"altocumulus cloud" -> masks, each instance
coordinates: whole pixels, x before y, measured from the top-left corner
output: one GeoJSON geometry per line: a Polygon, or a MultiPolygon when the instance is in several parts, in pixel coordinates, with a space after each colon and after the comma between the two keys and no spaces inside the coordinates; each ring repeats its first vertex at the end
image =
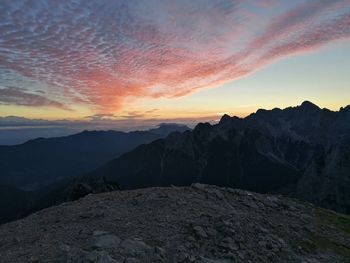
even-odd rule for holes
{"type": "Polygon", "coordinates": [[[49,99],[41,95],[30,93],[22,89],[14,87],[1,87],[0,85],[0,104],[7,105],[19,105],[26,106],[43,107],[41,106],[50,107],[55,107],[67,110],[70,110],[70,108],[60,102],[49,99]]]}
{"type": "Polygon", "coordinates": [[[0,84],[4,86],[0,91],[0,102],[7,104],[34,106],[50,106],[65,108],[72,102],[83,103],[101,112],[106,113],[122,107],[126,97],[176,97],[185,95],[204,88],[211,87],[242,77],[281,58],[314,50],[325,44],[350,37],[350,0],[268,1],[212,0],[151,0],[125,1],[103,0],[99,1],[85,0],[50,1],[46,0],[1,0],[0,5],[0,84]],[[34,94],[27,89],[38,90],[29,81],[39,82],[45,94],[50,94],[50,100],[39,93],[34,94]],[[17,88],[9,87],[15,83],[17,88]]]}

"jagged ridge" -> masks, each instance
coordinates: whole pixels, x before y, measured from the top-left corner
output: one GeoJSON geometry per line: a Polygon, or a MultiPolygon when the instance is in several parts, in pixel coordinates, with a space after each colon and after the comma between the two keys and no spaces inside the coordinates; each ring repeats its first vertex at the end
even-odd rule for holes
{"type": "Polygon", "coordinates": [[[122,189],[133,189],[142,187],[180,185],[189,185],[196,182],[239,188],[265,193],[281,193],[309,201],[322,206],[344,212],[350,213],[350,133],[350,108],[346,107],[337,112],[326,109],[321,109],[310,102],[305,102],[300,106],[283,109],[261,110],[243,119],[236,117],[223,116],[220,122],[216,125],[205,123],[198,124],[193,130],[182,133],[173,133],[165,139],[157,140],[147,145],[143,145],[128,153],[108,163],[83,179],[88,181],[92,178],[104,177],[109,181],[118,183],[122,189]]]}

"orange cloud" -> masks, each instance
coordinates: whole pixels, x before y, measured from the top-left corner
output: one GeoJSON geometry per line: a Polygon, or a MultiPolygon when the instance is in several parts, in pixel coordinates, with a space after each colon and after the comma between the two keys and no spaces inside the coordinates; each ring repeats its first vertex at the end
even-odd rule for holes
{"type": "MultiPolygon", "coordinates": [[[[25,103],[29,106],[49,105],[68,109],[71,103],[87,104],[97,112],[108,113],[124,107],[125,99],[144,97],[180,97],[205,88],[212,87],[243,77],[281,58],[314,50],[330,42],[350,37],[350,1],[307,1],[303,4],[293,6],[289,1],[274,10],[279,14],[275,16],[268,11],[273,3],[269,0],[257,5],[254,1],[213,0],[209,1],[170,1],[142,0],[137,4],[129,2],[107,0],[100,3],[87,0],[82,4],[77,1],[56,1],[45,5],[38,1],[27,7],[24,0],[15,5],[13,1],[4,1],[4,6],[8,11],[1,17],[0,30],[0,72],[3,77],[1,84],[9,86],[16,82],[17,88],[31,89],[38,83],[42,84],[45,94],[49,94],[51,99],[36,98],[35,103],[25,103]]],[[[13,104],[20,104],[25,100],[18,95],[18,101],[12,100],[13,104]]],[[[3,102],[9,98],[0,97],[3,102]]]]}

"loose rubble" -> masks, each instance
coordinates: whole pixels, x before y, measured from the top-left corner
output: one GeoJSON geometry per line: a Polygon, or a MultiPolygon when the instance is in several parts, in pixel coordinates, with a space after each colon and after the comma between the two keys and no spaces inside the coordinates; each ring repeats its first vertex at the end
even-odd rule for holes
{"type": "Polygon", "coordinates": [[[130,191],[118,191],[104,194],[90,195],[78,201],[67,203],[41,211],[21,220],[0,226],[0,262],[58,262],[77,263],[82,262],[117,263],[185,262],[218,263],[243,262],[259,263],[270,262],[349,262],[350,254],[350,222],[349,217],[315,207],[295,200],[277,196],[256,194],[245,191],[198,184],[188,187],[153,188],[130,191]]]}

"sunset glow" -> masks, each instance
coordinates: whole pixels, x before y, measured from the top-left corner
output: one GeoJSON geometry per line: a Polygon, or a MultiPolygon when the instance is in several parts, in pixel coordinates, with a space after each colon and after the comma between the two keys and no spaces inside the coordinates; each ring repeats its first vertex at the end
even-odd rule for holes
{"type": "Polygon", "coordinates": [[[98,114],[111,114],[117,120],[154,119],[192,119],[215,120],[224,112],[244,116],[261,107],[282,107],[292,104],[296,105],[306,98],[314,101],[321,106],[337,109],[350,101],[350,4],[349,0],[329,1],[241,1],[237,0],[171,1],[144,0],[138,1],[89,1],[2,0],[0,6],[0,116],[16,115],[31,118],[58,119],[66,118],[79,120],[98,114]]]}

